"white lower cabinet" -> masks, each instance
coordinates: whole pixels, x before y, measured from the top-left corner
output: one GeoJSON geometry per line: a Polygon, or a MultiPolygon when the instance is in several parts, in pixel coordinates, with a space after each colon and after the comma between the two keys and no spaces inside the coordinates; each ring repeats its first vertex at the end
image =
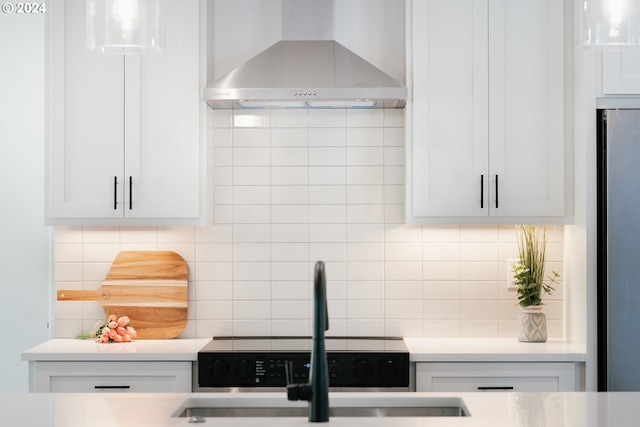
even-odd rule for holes
{"type": "Polygon", "coordinates": [[[445,363],[443,362],[416,363],[416,392],[483,392],[502,391],[525,392],[559,392],[576,391],[576,364],[572,362],[485,362],[481,363],[473,362],[466,363],[458,362],[445,363]]]}
{"type": "Polygon", "coordinates": [[[121,361],[113,362],[53,361],[44,362],[30,362],[30,379],[29,392],[36,392],[84,393],[125,392],[137,393],[142,392],[192,392],[192,363],[187,361],[171,362],[164,361],[152,362],[125,362],[121,361]]]}

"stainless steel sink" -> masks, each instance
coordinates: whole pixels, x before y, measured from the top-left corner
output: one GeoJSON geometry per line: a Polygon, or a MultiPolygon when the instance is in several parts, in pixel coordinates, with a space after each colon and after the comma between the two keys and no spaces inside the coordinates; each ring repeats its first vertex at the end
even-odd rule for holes
{"type": "MultiPolygon", "coordinates": [[[[463,400],[457,397],[426,397],[402,393],[402,398],[396,393],[384,396],[375,396],[359,393],[350,397],[348,393],[341,393],[331,396],[330,407],[330,417],[454,417],[471,416],[463,400]]],[[[173,416],[200,420],[211,417],[308,417],[308,406],[285,400],[285,396],[258,396],[251,394],[231,396],[217,394],[207,398],[201,397],[189,398],[174,412],[173,416]]]]}

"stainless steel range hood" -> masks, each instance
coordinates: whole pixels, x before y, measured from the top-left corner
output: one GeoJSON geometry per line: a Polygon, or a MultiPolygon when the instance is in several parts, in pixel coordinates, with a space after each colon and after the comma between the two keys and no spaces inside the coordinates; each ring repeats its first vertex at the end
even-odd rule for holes
{"type": "Polygon", "coordinates": [[[203,97],[211,107],[224,109],[235,108],[404,108],[407,96],[407,88],[373,65],[335,41],[331,40],[284,40],[278,42],[205,88],[203,97]]]}

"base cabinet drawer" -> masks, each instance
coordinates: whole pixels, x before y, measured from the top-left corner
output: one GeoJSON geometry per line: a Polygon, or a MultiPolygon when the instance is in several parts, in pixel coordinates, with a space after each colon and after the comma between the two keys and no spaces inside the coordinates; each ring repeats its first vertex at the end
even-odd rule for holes
{"type": "Polygon", "coordinates": [[[568,362],[545,363],[514,362],[462,363],[426,363],[416,363],[416,391],[421,392],[497,392],[502,391],[525,392],[545,392],[576,391],[576,367],[574,363],[568,362]]]}
{"type": "Polygon", "coordinates": [[[123,392],[139,393],[144,392],[190,392],[192,380],[192,362],[78,362],[66,361],[64,362],[36,362],[32,368],[30,386],[30,392],[88,393],[123,392]]]}

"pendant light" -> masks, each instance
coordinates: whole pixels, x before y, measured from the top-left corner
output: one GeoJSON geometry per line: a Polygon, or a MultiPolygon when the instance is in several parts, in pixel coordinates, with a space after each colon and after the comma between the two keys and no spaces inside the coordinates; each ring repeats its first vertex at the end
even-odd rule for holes
{"type": "Polygon", "coordinates": [[[588,47],[607,46],[630,47],[640,47],[640,0],[583,0],[583,15],[584,25],[583,44],[588,47]]]}
{"type": "Polygon", "coordinates": [[[129,54],[140,54],[160,51],[164,46],[164,15],[163,0],[87,0],[87,39],[88,49],[104,53],[129,54]]]}

